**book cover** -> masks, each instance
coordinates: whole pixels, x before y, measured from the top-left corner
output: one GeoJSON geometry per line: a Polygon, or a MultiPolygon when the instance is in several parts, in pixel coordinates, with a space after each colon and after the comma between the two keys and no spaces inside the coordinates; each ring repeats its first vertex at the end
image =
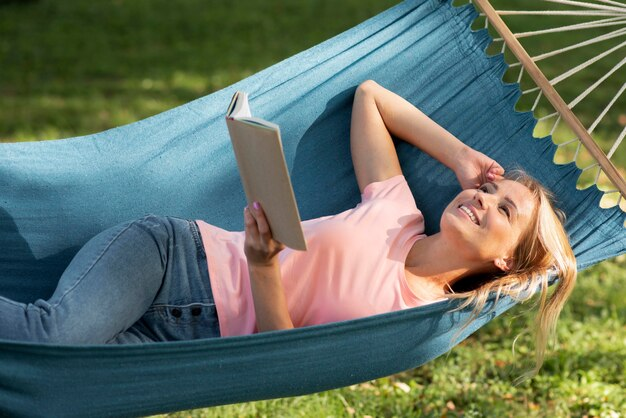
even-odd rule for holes
{"type": "Polygon", "coordinates": [[[264,210],[274,238],[289,247],[298,250],[306,250],[306,243],[296,202],[283,151],[279,126],[273,123],[251,116],[247,93],[237,92],[233,97],[227,110],[226,119],[227,125],[238,166],[243,186],[249,206],[255,201],[259,202],[264,210]]]}

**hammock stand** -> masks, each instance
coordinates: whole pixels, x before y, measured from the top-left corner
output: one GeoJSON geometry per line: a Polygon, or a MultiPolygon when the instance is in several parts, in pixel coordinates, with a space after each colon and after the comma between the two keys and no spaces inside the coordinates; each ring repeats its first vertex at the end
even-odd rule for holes
{"type": "MultiPolygon", "coordinates": [[[[575,185],[580,171],[574,164],[556,165],[551,163],[556,148],[549,137],[538,139],[531,136],[536,122],[531,113],[513,111],[520,94],[518,85],[501,82],[507,66],[502,55],[488,57],[483,52],[492,39],[486,30],[471,31],[469,27],[478,14],[472,6],[453,7],[448,0],[408,0],[350,30],[218,92],[150,118],[98,134],[53,141],[0,145],[0,283],[0,295],[25,302],[50,295],[64,267],[82,244],[98,232],[114,224],[152,212],[205,220],[228,229],[241,229],[240,209],[245,203],[222,115],[234,90],[246,90],[253,99],[251,105],[260,116],[278,123],[283,133],[285,152],[303,219],[335,213],[354,206],[360,198],[349,156],[349,119],[353,90],[362,81],[370,77],[411,101],[468,144],[495,157],[506,169],[517,164],[539,179],[559,197],[559,205],[569,216],[567,227],[580,269],[626,252],[625,214],[618,208],[599,209],[602,193],[595,188],[577,191],[575,185]]],[[[0,341],[0,416],[137,416],[216,405],[306,394],[357,383],[414,368],[444,353],[475,330],[515,304],[510,298],[490,302],[479,318],[457,336],[471,310],[450,312],[458,304],[447,302],[345,322],[231,338],[120,346],[63,346],[0,341]]],[[[453,175],[433,160],[406,144],[397,144],[403,170],[427,222],[427,234],[438,230],[429,219],[438,219],[446,203],[459,191],[453,175]]]]}

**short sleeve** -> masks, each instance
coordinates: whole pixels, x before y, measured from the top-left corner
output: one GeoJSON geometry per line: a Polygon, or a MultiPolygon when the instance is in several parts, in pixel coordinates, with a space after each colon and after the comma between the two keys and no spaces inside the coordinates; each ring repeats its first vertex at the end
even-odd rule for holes
{"type": "Polygon", "coordinates": [[[379,199],[395,201],[410,211],[417,210],[414,198],[406,180],[403,175],[397,175],[382,181],[369,183],[365,188],[361,196],[363,203],[374,200],[379,200],[379,199]]]}

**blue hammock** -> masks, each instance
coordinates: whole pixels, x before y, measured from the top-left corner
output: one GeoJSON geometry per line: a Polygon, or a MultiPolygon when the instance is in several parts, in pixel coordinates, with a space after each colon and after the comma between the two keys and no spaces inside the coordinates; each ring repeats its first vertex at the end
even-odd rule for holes
{"type": "MultiPolygon", "coordinates": [[[[52,141],[0,145],[0,294],[23,302],[50,296],[62,271],[80,246],[99,231],[122,221],[137,218],[148,212],[201,219],[228,229],[242,229],[241,209],[245,203],[224,120],[224,112],[235,89],[249,92],[256,114],[281,125],[286,156],[303,219],[332,214],[354,206],[360,198],[349,154],[349,119],[354,88],[369,77],[411,101],[462,140],[488,154],[508,168],[518,164],[543,181],[560,199],[559,204],[570,217],[567,225],[580,269],[626,251],[625,215],[617,209],[599,210],[600,193],[595,189],[575,191],[579,170],[572,164],[558,166],[551,163],[556,148],[548,138],[536,139],[531,135],[536,122],[531,114],[513,111],[520,92],[517,84],[505,84],[500,80],[506,68],[502,56],[489,57],[483,52],[491,39],[486,31],[471,32],[469,26],[477,14],[472,6],[454,8],[449,0],[409,0],[334,38],[218,92],[153,117],[95,135],[52,141]]],[[[231,338],[121,346],[54,346],[0,341],[0,415],[21,416],[144,415],[183,409],[311,393],[361,382],[416,367],[451,349],[451,341],[470,314],[468,310],[449,313],[455,302],[442,302],[430,306],[327,325],[231,338]]],[[[452,173],[408,144],[397,144],[403,170],[426,219],[428,233],[436,232],[443,207],[459,190],[452,173]]],[[[514,304],[509,299],[491,305],[463,332],[457,342],[514,304]]]]}

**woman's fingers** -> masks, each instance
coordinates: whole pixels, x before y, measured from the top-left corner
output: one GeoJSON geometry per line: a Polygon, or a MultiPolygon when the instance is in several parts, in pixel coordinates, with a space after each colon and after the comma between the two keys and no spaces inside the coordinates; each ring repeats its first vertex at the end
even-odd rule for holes
{"type": "Polygon", "coordinates": [[[248,207],[244,208],[244,221],[246,237],[250,238],[253,241],[259,241],[259,233],[256,220],[248,207]]]}
{"type": "Polygon", "coordinates": [[[494,160],[492,160],[492,161],[487,171],[487,172],[486,176],[488,181],[493,181],[501,178],[504,173],[504,169],[494,160]]]}
{"type": "Polygon", "coordinates": [[[269,225],[262,209],[258,202],[254,203],[251,208],[248,207],[244,209],[245,235],[246,233],[244,250],[249,264],[264,265],[268,265],[275,261],[275,256],[284,248],[283,244],[273,239],[269,225]]]}
{"type": "Polygon", "coordinates": [[[254,202],[252,206],[253,206],[252,213],[256,221],[257,226],[259,234],[264,241],[269,242],[272,238],[271,231],[263,210],[258,202],[254,202]]]}

